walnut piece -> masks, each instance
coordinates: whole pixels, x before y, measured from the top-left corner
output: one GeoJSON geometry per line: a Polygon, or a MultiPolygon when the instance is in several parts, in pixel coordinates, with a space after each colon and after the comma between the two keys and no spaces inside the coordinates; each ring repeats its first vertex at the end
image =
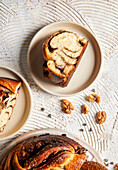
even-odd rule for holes
{"type": "Polygon", "coordinates": [[[68,114],[72,113],[71,112],[71,110],[74,110],[74,107],[71,102],[65,99],[63,99],[61,100],[62,104],[62,111],[68,114]]]}
{"type": "Polygon", "coordinates": [[[84,105],[81,106],[81,113],[88,114],[89,110],[90,111],[88,107],[84,104],[84,105]]]}
{"type": "Polygon", "coordinates": [[[99,96],[96,94],[90,94],[87,98],[87,100],[91,102],[95,102],[100,103],[100,96],[99,96]]]}
{"type": "Polygon", "coordinates": [[[114,170],[118,170],[118,165],[117,163],[114,167],[114,170]]]}
{"type": "Polygon", "coordinates": [[[96,115],[96,122],[99,124],[103,124],[106,120],[107,116],[105,111],[100,111],[102,112],[98,112],[96,115]]]}

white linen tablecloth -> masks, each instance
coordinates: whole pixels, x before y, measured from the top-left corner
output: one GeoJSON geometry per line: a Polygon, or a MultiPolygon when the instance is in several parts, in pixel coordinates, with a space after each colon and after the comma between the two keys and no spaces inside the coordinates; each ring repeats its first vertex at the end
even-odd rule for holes
{"type": "MultiPolygon", "coordinates": [[[[0,65],[8,66],[14,69],[23,75],[28,82],[32,91],[33,101],[33,108],[28,122],[27,123],[14,138],[21,134],[28,131],[41,128],[47,128],[47,127],[64,129],[72,133],[73,133],[87,142],[91,145],[102,155],[103,159],[107,158],[109,163],[112,161],[118,163],[118,109],[118,60],[118,0],[55,0],[26,0],[4,0],[0,2],[0,65]],[[103,60],[102,71],[97,81],[89,88],[83,92],[72,97],[65,97],[68,99],[74,104],[75,110],[69,115],[63,114],[60,105],[60,99],[64,98],[51,95],[41,90],[32,79],[27,66],[27,49],[32,38],[40,28],[55,21],[73,21],[83,25],[93,33],[97,38],[102,48],[103,54],[103,60]],[[107,114],[107,122],[100,126],[95,123],[94,117],[97,111],[105,110],[107,114]],[[101,103],[98,105],[91,103],[85,101],[85,96],[91,94],[93,89],[95,89],[96,93],[101,96],[101,103]],[[85,102],[91,109],[89,114],[85,116],[80,114],[80,107],[85,102]],[[88,125],[85,127],[81,126],[84,122],[88,125]],[[85,130],[83,132],[79,131],[81,128],[85,130]],[[50,119],[47,114],[52,114],[50,119]],[[88,129],[92,128],[91,133],[88,129]],[[44,111],[40,110],[44,107],[44,111]]],[[[2,150],[13,138],[0,142],[0,155],[2,150]]],[[[113,165],[108,165],[109,169],[113,169],[113,165]]]]}

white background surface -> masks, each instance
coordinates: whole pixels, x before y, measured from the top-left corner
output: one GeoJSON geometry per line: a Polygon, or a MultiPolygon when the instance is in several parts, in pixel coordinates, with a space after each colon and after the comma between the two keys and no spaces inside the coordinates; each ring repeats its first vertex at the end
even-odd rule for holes
{"type": "MultiPolygon", "coordinates": [[[[109,162],[114,161],[114,163],[118,163],[118,144],[117,146],[118,138],[118,75],[118,28],[118,0],[79,0],[55,1],[43,0],[31,1],[5,0],[0,3],[0,64],[11,67],[23,75],[26,79],[31,87],[33,98],[33,109],[28,122],[18,134],[18,135],[31,130],[50,127],[64,129],[76,135],[87,142],[97,150],[102,155],[103,159],[107,158],[109,162]],[[73,103],[75,110],[69,115],[62,113],[60,105],[60,99],[64,98],[50,95],[40,89],[39,88],[32,79],[27,67],[27,49],[30,42],[35,33],[42,27],[50,23],[63,20],[73,21],[83,25],[95,34],[101,45],[103,52],[103,62],[102,71],[97,81],[90,88],[79,94],[72,97],[65,97],[73,103]],[[92,93],[91,89],[95,89],[96,93],[101,96],[101,103],[99,104],[86,102],[85,99],[86,95],[92,93]],[[107,121],[101,126],[97,125],[95,121],[95,116],[96,112],[105,110],[107,114],[107,121]],[[90,107],[90,113],[87,115],[82,115],[80,111],[82,107],[80,106],[85,103],[90,107]],[[48,114],[52,114],[52,118],[48,118],[48,114]],[[87,123],[86,127],[82,126],[83,123],[87,123]],[[83,127],[84,132],[78,131],[83,127]],[[41,111],[42,106],[46,110],[41,111]],[[93,131],[89,132],[90,126],[93,131]]],[[[1,142],[0,147],[1,149],[6,146],[8,142],[13,139],[9,139],[1,142]]],[[[113,166],[109,165],[110,170],[113,166]]]]}

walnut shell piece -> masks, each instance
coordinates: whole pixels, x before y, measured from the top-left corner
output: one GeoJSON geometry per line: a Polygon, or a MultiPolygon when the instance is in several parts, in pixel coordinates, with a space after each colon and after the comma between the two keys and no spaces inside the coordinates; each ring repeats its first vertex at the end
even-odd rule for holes
{"type": "Polygon", "coordinates": [[[90,111],[88,107],[84,104],[84,105],[81,106],[81,113],[88,114],[89,110],[90,111]]]}
{"type": "Polygon", "coordinates": [[[61,100],[62,104],[62,111],[68,114],[72,113],[71,112],[71,110],[74,110],[74,107],[71,102],[65,99],[63,99],[61,100]]]}
{"type": "Polygon", "coordinates": [[[105,111],[100,111],[102,112],[98,112],[96,115],[96,121],[98,124],[102,124],[106,121],[107,115],[105,111]]]}
{"type": "Polygon", "coordinates": [[[99,96],[96,94],[90,94],[87,98],[88,101],[93,102],[100,103],[101,99],[100,101],[100,96],[99,96]]]}
{"type": "Polygon", "coordinates": [[[118,165],[117,163],[114,167],[114,170],[118,170],[118,165]]]}

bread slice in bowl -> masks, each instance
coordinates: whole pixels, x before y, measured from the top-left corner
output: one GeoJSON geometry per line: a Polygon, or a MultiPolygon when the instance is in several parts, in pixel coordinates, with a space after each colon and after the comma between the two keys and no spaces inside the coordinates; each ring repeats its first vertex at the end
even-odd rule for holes
{"type": "Polygon", "coordinates": [[[80,36],[75,33],[69,31],[63,30],[61,30],[53,34],[49,37],[48,38],[43,45],[43,56],[45,61],[43,66],[44,72],[44,76],[48,77],[50,80],[56,84],[60,85],[62,87],[66,87],[68,84],[79,63],[88,44],[88,40],[80,36]]]}

